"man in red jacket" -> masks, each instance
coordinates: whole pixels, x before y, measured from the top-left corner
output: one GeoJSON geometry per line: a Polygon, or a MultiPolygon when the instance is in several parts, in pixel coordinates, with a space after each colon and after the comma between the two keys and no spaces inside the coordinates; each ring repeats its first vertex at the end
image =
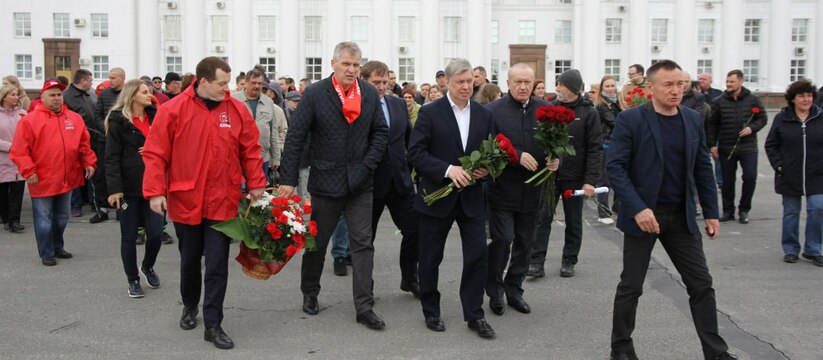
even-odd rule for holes
{"type": "Polygon", "coordinates": [[[230,238],[211,228],[214,224],[236,217],[238,204],[241,197],[240,184],[246,182],[253,198],[262,195],[266,181],[262,168],[261,148],[258,142],[259,133],[254,120],[243,103],[232,98],[228,91],[231,69],[226,62],[216,57],[206,57],[196,66],[196,80],[184,92],[159,108],[144,146],[143,157],[145,168],[143,180],[143,195],[149,200],[152,210],[161,214],[167,209],[169,218],[173,221],[178,239],[181,258],[181,294],[184,307],[179,327],[189,331],[197,326],[196,318],[201,292],[201,256],[205,255],[205,292],[203,308],[205,328],[205,339],[221,349],[230,349],[235,345],[222,329],[223,305],[227,284],[230,238]]]}
{"type": "Polygon", "coordinates": [[[38,251],[43,265],[52,266],[57,264],[55,258],[67,259],[73,256],[64,249],[63,233],[69,219],[71,192],[73,188],[83,185],[83,178],[89,179],[95,171],[96,157],[90,147],[90,138],[83,119],[80,115],[67,109],[63,102],[63,90],[67,86],[55,80],[47,80],[40,91],[42,103],[26,116],[19,121],[10,152],[10,157],[28,183],[32,200],[35,234],[38,246],[38,251]]]}

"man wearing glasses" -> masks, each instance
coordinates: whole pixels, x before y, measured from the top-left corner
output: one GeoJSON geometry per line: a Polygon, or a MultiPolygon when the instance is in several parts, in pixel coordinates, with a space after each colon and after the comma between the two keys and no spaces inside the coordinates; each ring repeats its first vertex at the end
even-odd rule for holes
{"type": "Polygon", "coordinates": [[[639,64],[632,64],[628,69],[628,74],[629,80],[623,87],[618,98],[620,108],[626,110],[628,106],[625,100],[627,93],[639,87],[645,88],[649,88],[648,83],[644,75],[644,67],[639,64]]]}

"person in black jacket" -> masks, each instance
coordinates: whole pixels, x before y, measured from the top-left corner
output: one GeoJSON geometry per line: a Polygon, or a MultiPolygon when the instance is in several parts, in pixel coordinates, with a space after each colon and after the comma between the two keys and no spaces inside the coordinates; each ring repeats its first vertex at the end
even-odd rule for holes
{"type": "MultiPolygon", "coordinates": [[[[125,71],[121,68],[112,68],[109,72],[109,79],[110,87],[101,91],[95,109],[95,125],[94,129],[102,134],[106,132],[104,122],[115,103],[124,86],[125,80],[125,71]]],[[[93,138],[91,144],[93,150],[97,156],[99,169],[92,180],[95,188],[94,196],[97,212],[89,221],[92,223],[98,223],[109,219],[105,208],[107,205],[105,200],[108,193],[106,186],[105,163],[105,136],[99,136],[96,143],[93,138]]]]}
{"type": "MultiPolygon", "coordinates": [[[[95,121],[95,115],[96,98],[92,97],[91,89],[93,77],[91,72],[85,69],[79,69],[74,73],[72,84],[67,87],[63,94],[64,102],[69,109],[79,114],[83,119],[90,134],[91,139],[91,143],[99,143],[105,141],[103,133],[97,129],[95,121]]],[[[82,199],[83,187],[77,187],[72,193],[71,207],[72,215],[76,217],[81,216],[82,199]]],[[[93,197],[89,196],[89,202],[93,201],[93,197]]],[[[91,191],[90,184],[86,190],[91,191]]]]}
{"type": "MultiPolygon", "coordinates": [[[[562,159],[556,175],[555,198],[559,198],[565,190],[583,190],[587,199],[594,195],[594,186],[601,178],[601,151],[603,140],[602,128],[599,116],[591,101],[584,99],[581,93],[583,85],[582,77],[577,69],[571,69],[558,76],[556,90],[558,97],[552,104],[569,108],[575,112],[576,120],[567,128],[576,154],[562,159]]],[[[582,243],[582,220],[583,200],[580,196],[562,200],[566,223],[565,238],[560,275],[564,277],[572,277],[582,243]]],[[[554,210],[542,205],[538,216],[536,241],[529,271],[532,276],[540,277],[544,275],[543,263],[545,262],[554,210]]]]}
{"type": "Polygon", "coordinates": [[[721,189],[723,213],[720,218],[720,222],[729,221],[734,219],[735,180],[738,164],[742,167],[742,191],[739,206],[739,220],[741,224],[748,224],[757,177],[758,145],[756,133],[766,126],[767,120],[765,109],[758,97],[742,86],[743,74],[741,70],[733,70],[728,73],[726,80],[727,91],[721,96],[714,100],[712,114],[707,124],[707,139],[712,156],[720,159],[723,181],[721,189]]]}
{"type": "Polygon", "coordinates": [[[765,143],[765,149],[770,163],[775,172],[775,192],[782,195],[783,211],[782,237],[781,242],[784,253],[783,262],[796,263],[801,252],[798,231],[802,196],[806,195],[807,205],[807,217],[805,235],[805,248],[801,256],[810,260],[814,265],[823,266],[823,256],[821,256],[821,244],[823,236],[823,172],[823,164],[820,160],[823,156],[823,109],[812,102],[819,97],[810,81],[800,80],[789,85],[785,95],[788,104],[775,117],[765,143]]]}
{"type": "Polygon", "coordinates": [[[148,201],[143,197],[142,188],[144,165],[142,158],[142,150],[156,110],[151,103],[151,92],[148,85],[141,80],[135,79],[126,83],[118,100],[105,120],[106,140],[105,164],[107,188],[109,192],[108,203],[120,211],[121,249],[121,257],[129,285],[128,293],[131,298],[144,297],[144,292],[141,286],[136,257],[136,240],[138,236],[138,225],[144,224],[147,238],[144,258],[139,270],[150,288],[156,288],[160,286],[159,278],[153,268],[161,246],[163,216],[152,211],[148,201]]]}
{"type": "MultiPolygon", "coordinates": [[[[524,291],[522,284],[529,266],[529,254],[534,242],[534,229],[540,194],[540,188],[524,182],[546,165],[542,149],[534,139],[535,131],[537,125],[535,115],[537,108],[548,105],[547,101],[531,96],[535,75],[533,70],[526,64],[520,63],[510,66],[507,83],[510,91],[506,96],[489,104],[488,107],[492,112],[497,132],[506,136],[511,142],[519,157],[519,165],[508,165],[504,171],[488,188],[489,213],[488,217],[491,242],[488,247],[488,259],[489,267],[485,290],[490,299],[489,308],[496,314],[501,316],[504,312],[503,294],[505,294],[507,303],[516,310],[523,313],[530,313],[530,307],[523,297],[524,291]],[[507,269],[505,280],[502,274],[507,269]]],[[[560,160],[554,159],[549,170],[556,171],[560,160]]]]}
{"type": "MultiPolygon", "coordinates": [[[[603,137],[601,171],[601,179],[597,186],[609,186],[605,165],[605,160],[607,155],[611,133],[614,128],[617,115],[621,112],[617,98],[617,83],[613,76],[606,75],[602,77],[599,87],[600,91],[594,97],[594,105],[598,112],[603,132],[603,137]]],[[[609,225],[614,223],[612,210],[618,207],[616,197],[613,208],[609,208],[609,193],[597,194],[598,210],[598,222],[609,225]]]]}

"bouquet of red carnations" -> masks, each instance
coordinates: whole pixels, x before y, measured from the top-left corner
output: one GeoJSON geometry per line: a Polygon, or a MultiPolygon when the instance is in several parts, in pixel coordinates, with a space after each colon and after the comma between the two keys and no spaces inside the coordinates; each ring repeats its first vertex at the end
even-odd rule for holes
{"type": "Polygon", "coordinates": [[[273,196],[265,191],[262,196],[253,201],[249,196],[241,200],[238,209],[240,216],[211,226],[229,237],[241,241],[239,254],[235,259],[242,265],[244,274],[256,279],[265,280],[279,272],[292,257],[302,249],[312,250],[316,249],[315,237],[317,233],[317,226],[314,220],[305,223],[304,216],[311,213],[311,206],[302,203],[302,199],[296,195],[289,198],[273,196]]]}
{"type": "Polygon", "coordinates": [[[628,91],[624,100],[630,109],[644,104],[653,98],[651,93],[646,93],[643,87],[637,87],[628,91]]]}
{"type": "MultiPolygon", "coordinates": [[[[508,164],[515,165],[520,161],[516,151],[508,138],[504,134],[499,134],[495,137],[489,135],[488,139],[482,141],[479,149],[473,151],[467,156],[460,157],[459,160],[463,169],[470,174],[477,169],[486,168],[494,181],[505,169],[508,164]]],[[[446,197],[453,192],[455,186],[453,182],[431,193],[424,196],[425,203],[430,206],[438,200],[446,197]]],[[[471,184],[475,184],[474,179],[471,184]]]]}
{"type": "MultiPolygon", "coordinates": [[[[561,105],[549,105],[538,108],[535,114],[537,122],[537,127],[535,137],[536,142],[543,148],[548,159],[559,159],[566,156],[571,156],[575,155],[575,150],[573,146],[570,142],[571,137],[568,132],[568,127],[575,121],[576,116],[573,110],[561,105]]],[[[530,183],[534,182],[534,186],[538,186],[543,185],[543,198],[548,199],[550,208],[553,210],[556,204],[555,185],[555,172],[549,170],[547,166],[525,181],[525,183],[530,183]]]]}

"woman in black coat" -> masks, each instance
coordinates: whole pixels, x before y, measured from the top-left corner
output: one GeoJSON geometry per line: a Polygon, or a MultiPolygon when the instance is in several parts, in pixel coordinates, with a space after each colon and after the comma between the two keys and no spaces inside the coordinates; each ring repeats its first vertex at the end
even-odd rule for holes
{"type": "MultiPolygon", "coordinates": [[[[609,186],[608,178],[606,172],[606,158],[608,150],[611,133],[614,128],[616,118],[620,111],[617,99],[617,85],[616,81],[612,76],[606,75],[601,80],[599,87],[599,92],[594,94],[593,99],[594,104],[600,116],[601,125],[603,132],[603,146],[601,167],[602,175],[602,180],[597,186],[609,186]]],[[[617,209],[617,201],[615,198],[615,204],[609,209],[609,193],[597,194],[598,208],[598,221],[605,224],[610,224],[614,223],[612,209],[617,209]]]]}
{"type": "Polygon", "coordinates": [[[120,211],[121,244],[121,256],[129,284],[128,295],[133,298],[144,297],[144,292],[141,286],[139,272],[143,275],[149,287],[156,288],[160,286],[159,278],[153,269],[161,244],[163,217],[150,209],[149,202],[142,196],[142,184],[144,169],[142,150],[155,113],[155,108],[151,103],[151,93],[149,88],[142,80],[136,79],[127,82],[105,122],[106,130],[106,149],[105,156],[106,178],[109,195],[108,202],[120,211]],[[147,238],[144,257],[138,273],[136,246],[139,224],[144,224],[147,238]]]}
{"type": "Polygon", "coordinates": [[[823,256],[821,256],[821,241],[823,237],[823,160],[823,121],[823,110],[812,102],[818,97],[815,87],[808,80],[801,80],[790,84],[785,95],[789,105],[776,114],[765,144],[766,152],[771,165],[775,171],[775,191],[783,197],[783,220],[781,241],[784,253],[784,262],[796,263],[801,250],[798,231],[802,196],[806,195],[807,207],[807,217],[803,257],[809,260],[815,265],[823,267],[823,256]]]}

